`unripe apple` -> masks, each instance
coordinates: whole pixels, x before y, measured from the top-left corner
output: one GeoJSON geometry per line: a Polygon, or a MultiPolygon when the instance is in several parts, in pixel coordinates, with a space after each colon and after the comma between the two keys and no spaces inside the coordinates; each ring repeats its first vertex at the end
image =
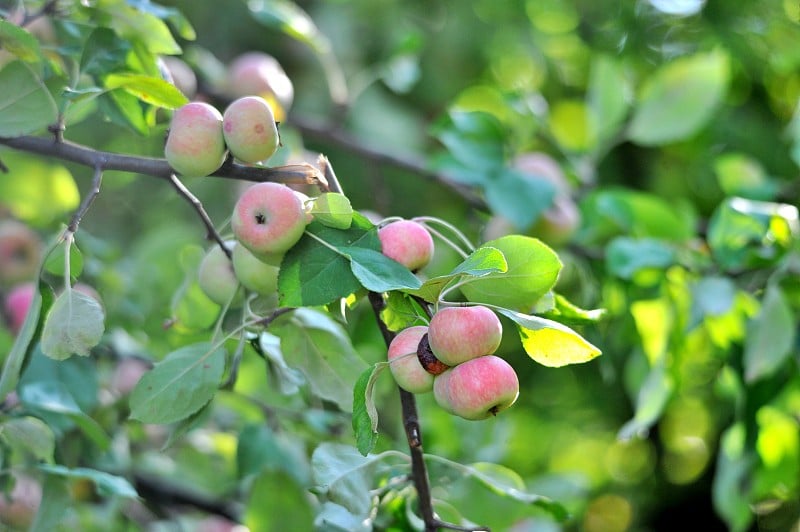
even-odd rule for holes
{"type": "Polygon", "coordinates": [[[266,100],[257,96],[248,96],[237,99],[228,106],[223,115],[223,135],[228,148],[234,157],[245,163],[254,163],[266,160],[274,154],[279,144],[279,136],[273,112],[266,100]]]}
{"type": "Polygon", "coordinates": [[[25,224],[19,221],[10,219],[0,221],[0,285],[14,285],[23,281],[29,281],[36,276],[42,255],[42,242],[38,234],[25,224]]]}
{"type": "Polygon", "coordinates": [[[555,186],[556,190],[556,196],[570,195],[570,187],[564,172],[558,162],[548,154],[543,152],[527,152],[519,155],[511,162],[512,166],[533,178],[539,178],[547,180],[555,186]]]}
{"type": "Polygon", "coordinates": [[[225,160],[226,149],[222,126],[223,118],[220,112],[210,104],[203,102],[191,102],[182,106],[174,111],[165,147],[165,156],[171,167],[180,174],[189,177],[198,177],[210,175],[220,167],[225,160]]]}
{"type": "Polygon", "coordinates": [[[13,287],[6,296],[4,303],[4,310],[5,314],[8,319],[12,332],[16,335],[21,329],[36,292],[36,285],[32,282],[27,282],[13,287]]]}
{"type": "MultiPolygon", "coordinates": [[[[239,285],[239,281],[236,276],[231,261],[219,245],[215,245],[207,251],[200,263],[198,274],[198,283],[202,291],[213,301],[220,305],[225,305],[236,296],[239,285]]],[[[230,250],[236,245],[235,241],[227,241],[226,245],[230,250]]]]}
{"type": "Polygon", "coordinates": [[[389,345],[388,354],[389,367],[392,374],[399,387],[411,393],[426,393],[432,390],[435,377],[423,368],[416,354],[420,339],[429,331],[427,326],[412,326],[399,332],[389,345]]]}
{"type": "Polygon", "coordinates": [[[243,286],[249,290],[264,295],[269,295],[277,291],[277,282],[279,271],[280,257],[272,259],[270,263],[256,256],[240,243],[233,247],[232,258],[233,268],[236,276],[243,286]]]}
{"type": "Polygon", "coordinates": [[[409,220],[399,220],[385,225],[378,230],[378,235],[381,245],[383,254],[402,264],[414,272],[429,263],[434,251],[434,244],[430,233],[419,223],[409,220]]]}
{"type": "Polygon", "coordinates": [[[293,190],[285,185],[271,182],[262,182],[248,188],[240,197],[235,206],[231,221],[232,229],[238,241],[256,255],[283,253],[293,246],[303,235],[306,225],[306,214],[303,203],[293,190]]]}
{"type": "Polygon", "coordinates": [[[501,358],[493,355],[487,355],[469,360],[450,369],[435,378],[433,389],[436,402],[444,409],[453,414],[469,420],[479,420],[488,418],[509,407],[516,401],[519,393],[519,380],[513,367],[501,358]]]}
{"type": "Polygon", "coordinates": [[[569,196],[559,196],[554,199],[553,205],[544,212],[529,232],[532,235],[553,246],[558,246],[567,243],[580,226],[581,222],[581,214],[575,202],[569,196]]]}
{"type": "Polygon", "coordinates": [[[484,306],[469,306],[465,307],[449,307],[439,310],[432,318],[430,322],[428,339],[431,349],[438,359],[449,366],[453,366],[478,357],[494,353],[499,346],[502,338],[502,325],[496,314],[490,309],[484,306]]]}
{"type": "Polygon", "coordinates": [[[276,105],[273,109],[276,118],[280,121],[284,119],[292,103],[294,94],[293,85],[278,61],[270,55],[262,52],[252,51],[240,55],[231,62],[228,72],[227,92],[233,98],[252,95],[259,96],[276,105]]]}

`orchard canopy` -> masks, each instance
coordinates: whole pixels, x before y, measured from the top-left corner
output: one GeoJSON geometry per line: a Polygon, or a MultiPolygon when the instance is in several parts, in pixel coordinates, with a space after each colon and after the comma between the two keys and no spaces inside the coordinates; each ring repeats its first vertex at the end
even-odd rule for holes
{"type": "Polygon", "coordinates": [[[227,0],[216,2],[129,0],[0,0],[0,530],[162,532],[461,531],[614,532],[681,529],[780,532],[800,530],[800,3],[793,0],[734,2],[699,0],[428,0],[227,0]]]}

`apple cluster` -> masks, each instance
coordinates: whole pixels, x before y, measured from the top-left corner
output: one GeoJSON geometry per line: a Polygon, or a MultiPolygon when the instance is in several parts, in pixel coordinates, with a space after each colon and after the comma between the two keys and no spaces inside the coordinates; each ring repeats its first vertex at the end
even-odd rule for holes
{"type": "Polygon", "coordinates": [[[389,345],[388,354],[390,371],[401,388],[412,393],[426,393],[432,391],[437,404],[450,413],[469,420],[486,419],[511,406],[517,399],[519,392],[519,380],[512,366],[502,358],[494,355],[501,342],[502,326],[496,314],[486,306],[445,307],[434,314],[428,326],[413,326],[400,331],[389,345]]]}
{"type": "Polygon", "coordinates": [[[302,236],[311,217],[306,211],[305,201],[307,197],[285,185],[271,182],[263,182],[251,186],[242,193],[235,205],[231,219],[231,227],[235,238],[224,242],[231,254],[231,260],[219,245],[209,249],[199,265],[198,276],[199,286],[211,300],[221,305],[237,301],[236,295],[240,284],[250,291],[267,296],[276,294],[280,264],[284,255],[302,236]]]}

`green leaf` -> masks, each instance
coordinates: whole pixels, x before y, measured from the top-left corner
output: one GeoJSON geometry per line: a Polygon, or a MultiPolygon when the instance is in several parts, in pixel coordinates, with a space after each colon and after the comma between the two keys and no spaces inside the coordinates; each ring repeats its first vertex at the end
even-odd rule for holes
{"type": "Polygon", "coordinates": [[[491,273],[481,277],[467,280],[460,288],[465,297],[472,302],[489,304],[516,310],[530,311],[541,297],[552,289],[557,280],[562,264],[557,254],[540,240],[522,235],[508,235],[482,244],[481,248],[492,247],[498,249],[504,256],[508,266],[505,272],[491,273]]]}
{"type": "Polygon", "coordinates": [[[273,323],[271,329],[281,340],[281,348],[283,352],[293,354],[288,363],[303,372],[313,395],[336,403],[343,412],[351,412],[353,397],[352,391],[358,378],[367,365],[358,355],[353,347],[349,336],[343,327],[326,314],[320,311],[308,308],[299,308],[292,313],[290,319],[282,319],[273,323]]]}
{"type": "Polygon", "coordinates": [[[4,203],[17,218],[36,226],[52,226],[63,219],[66,215],[74,211],[80,205],[80,193],[70,172],[62,165],[50,163],[43,159],[12,151],[1,150],[0,157],[9,170],[0,180],[0,197],[4,203]],[[44,196],[48,201],[41,201],[44,196]]]}
{"type": "Polygon", "coordinates": [[[500,313],[516,323],[526,353],[535,361],[545,366],[552,367],[557,367],[590,361],[600,355],[601,351],[576,332],[563,324],[537,316],[523,314],[506,309],[495,309],[500,313]]]}
{"type": "Polygon", "coordinates": [[[356,438],[358,451],[364,456],[368,455],[374,447],[378,436],[378,413],[374,403],[373,394],[374,385],[382,371],[388,367],[388,362],[380,362],[365,370],[358,379],[353,389],[354,398],[353,402],[352,425],[356,438]]]}
{"type": "Polygon", "coordinates": [[[142,101],[152,105],[169,109],[175,109],[187,103],[188,99],[172,84],[162,79],[138,74],[126,73],[122,74],[111,74],[105,77],[104,82],[105,87],[109,89],[116,89],[120,88],[133,95],[142,101]]]}
{"type": "Polygon", "coordinates": [[[343,194],[335,193],[323,193],[314,199],[311,210],[314,219],[324,225],[337,229],[349,229],[352,223],[353,211],[349,198],[343,194]]]}
{"type": "Polygon", "coordinates": [[[56,121],[57,117],[57,106],[50,93],[44,84],[32,71],[26,64],[20,61],[15,61],[6,65],[0,72],[0,137],[14,137],[28,134],[42,130],[56,121]]]}
{"type": "Polygon", "coordinates": [[[753,514],[750,508],[750,499],[747,487],[748,481],[752,474],[753,462],[745,456],[745,440],[746,432],[743,423],[736,423],[727,428],[721,435],[718,455],[715,473],[713,478],[712,495],[714,509],[725,521],[732,532],[744,532],[749,529],[753,519],[753,514]]]}
{"type": "Polygon", "coordinates": [[[111,27],[123,38],[136,44],[141,43],[152,55],[175,55],[181,53],[181,48],[174,39],[167,25],[157,17],[149,13],[142,11],[122,2],[109,2],[96,5],[98,9],[106,13],[111,27]]]}
{"type": "Polygon", "coordinates": [[[794,315],[781,289],[773,284],[769,284],[766,290],[759,313],[749,324],[744,349],[744,372],[746,382],[751,383],[774,374],[786,361],[794,351],[796,328],[794,315]]]}
{"type": "Polygon", "coordinates": [[[665,242],[649,238],[641,238],[637,239],[626,237],[617,237],[609,243],[606,252],[606,267],[611,274],[626,280],[632,279],[641,271],[653,269],[665,270],[676,261],[675,249],[665,242]]]}
{"type": "Polygon", "coordinates": [[[455,160],[465,167],[477,172],[494,172],[503,167],[504,160],[503,131],[501,126],[497,119],[492,115],[482,112],[451,111],[449,115],[449,123],[442,127],[437,134],[438,139],[443,143],[455,160]]]}
{"type": "Polygon", "coordinates": [[[282,394],[289,395],[296,393],[301,385],[305,383],[305,379],[302,373],[298,370],[289,366],[286,362],[281,347],[280,338],[268,332],[262,332],[259,336],[259,346],[266,360],[271,364],[271,368],[277,377],[280,390],[282,394]]]}
{"type": "Polygon", "coordinates": [[[249,2],[248,5],[255,20],[265,25],[279,30],[299,41],[304,43],[320,54],[327,54],[331,47],[329,42],[323,33],[319,30],[311,17],[298,5],[293,2],[282,0],[272,0],[268,2],[249,2]]]}
{"type": "Polygon", "coordinates": [[[46,317],[42,331],[41,342],[41,349],[44,354],[56,360],[63,360],[75,354],[81,356],[89,356],[91,348],[95,347],[100,341],[104,332],[104,310],[98,301],[92,297],[75,290],[68,289],[57,297],[46,317]]]}
{"type": "Polygon", "coordinates": [[[215,347],[209,342],[203,342],[182,347],[168,355],[141,378],[130,397],[131,417],[144,423],[166,424],[176,422],[188,417],[199,410],[211,400],[216,392],[225,368],[225,350],[221,347],[215,347]]]}
{"type": "Polygon", "coordinates": [[[282,472],[287,474],[298,484],[305,486],[309,482],[311,473],[303,445],[296,441],[292,441],[285,432],[275,433],[266,424],[251,424],[244,427],[239,435],[236,455],[237,467],[239,478],[245,478],[259,475],[264,472],[282,472]]]}
{"type": "Polygon", "coordinates": [[[0,19],[0,48],[12,54],[21,60],[29,63],[41,61],[41,51],[38,40],[29,32],[25,29],[4,19],[0,19]]]}
{"type": "Polygon", "coordinates": [[[189,22],[179,9],[173,7],[169,7],[153,3],[151,0],[127,0],[128,4],[143,12],[148,13],[162,20],[169,22],[182,38],[188,40],[193,40],[197,37],[195,31],[189,22]]]}
{"type": "Polygon", "coordinates": [[[414,290],[408,290],[409,293],[417,296],[429,302],[436,302],[444,288],[453,282],[464,277],[480,277],[494,273],[503,273],[507,271],[508,267],[505,257],[499,249],[489,246],[481,246],[472,253],[448,274],[431,278],[424,282],[421,287],[414,290]]]}
{"type": "Polygon", "coordinates": [[[603,320],[606,316],[607,312],[604,308],[588,310],[577,306],[562,295],[555,293],[553,299],[554,307],[550,310],[541,314],[542,317],[560,322],[565,324],[580,325],[593,324],[603,320]]]}
{"type": "Polygon", "coordinates": [[[51,306],[54,299],[53,293],[48,284],[40,281],[36,292],[30,305],[26,318],[20,331],[15,338],[14,343],[4,362],[2,373],[0,377],[0,401],[4,401],[10,392],[16,388],[19,381],[21,372],[32,355],[35,346],[39,344],[32,340],[37,337],[43,322],[43,316],[46,315],[51,306]]]}
{"type": "Polygon", "coordinates": [[[569,515],[566,509],[560,504],[547,497],[526,491],[525,483],[518,473],[502,465],[484,462],[475,463],[468,465],[457,463],[439,456],[429,454],[424,457],[428,462],[432,462],[449,470],[441,476],[465,477],[471,478],[501,497],[505,497],[524,504],[538,506],[550,513],[557,521],[565,521],[569,515]]]}
{"type": "Polygon", "coordinates": [[[618,432],[618,438],[625,440],[635,437],[643,437],[654,423],[659,419],[674,389],[674,383],[672,378],[667,372],[663,363],[658,363],[651,369],[639,391],[636,402],[636,408],[634,417],[623,425],[618,432]]]}
{"type": "Polygon", "coordinates": [[[103,27],[98,27],[91,32],[85,42],[80,60],[80,67],[81,71],[99,79],[110,72],[127,70],[127,59],[132,49],[132,45],[129,41],[118,36],[113,30],[103,27]]]}
{"type": "Polygon", "coordinates": [[[759,161],[742,153],[735,152],[721,155],[714,162],[714,168],[719,185],[728,196],[737,196],[757,200],[773,200],[779,191],[778,183],[768,177],[764,168],[759,161]]]}
{"type": "Polygon", "coordinates": [[[493,213],[501,215],[512,222],[519,231],[526,231],[538,220],[541,214],[552,205],[556,191],[556,186],[547,179],[538,179],[514,169],[505,168],[491,174],[490,179],[484,183],[484,188],[486,200],[493,213]]]}
{"type": "Polygon", "coordinates": [[[57,530],[62,521],[65,514],[72,504],[73,500],[66,483],[63,478],[53,475],[49,475],[44,479],[42,491],[42,499],[40,504],[34,521],[27,532],[49,532],[57,530]]]}
{"type": "Polygon", "coordinates": [[[419,288],[422,283],[409,269],[378,251],[373,249],[354,247],[338,247],[339,251],[350,258],[351,270],[362,286],[371,291],[380,293],[394,290],[411,289],[419,288]]]}
{"type": "Polygon", "coordinates": [[[55,436],[52,429],[40,419],[28,416],[13,418],[0,425],[0,438],[12,449],[18,452],[31,455],[36,461],[53,462],[55,446],[55,436]]]}
{"type": "Polygon", "coordinates": [[[242,524],[246,530],[257,531],[281,531],[322,530],[314,525],[318,507],[312,503],[304,484],[299,484],[290,476],[284,473],[265,473],[256,478],[248,490],[242,524]]]}
{"type": "Polygon", "coordinates": [[[67,478],[78,479],[86,479],[93,482],[97,490],[98,494],[104,497],[113,496],[128,498],[138,498],[139,496],[135,488],[131,485],[129,481],[123,477],[92,469],[86,468],[75,468],[71,469],[61,465],[40,465],[39,469],[48,474],[67,478]]]}
{"type": "Polygon", "coordinates": [[[635,143],[646,146],[656,146],[688,138],[704,126],[713,117],[726,94],[729,78],[729,57],[719,49],[712,52],[683,57],[663,66],[647,79],[641,89],[636,107],[628,131],[628,137],[635,143]]]}
{"type": "MultiPolygon", "coordinates": [[[[281,306],[297,307],[326,305],[359,290],[362,285],[352,272],[350,260],[306,234],[286,254],[281,264],[278,282],[279,302],[281,306]]],[[[307,231],[334,247],[358,247],[380,251],[380,242],[371,222],[358,212],[354,212],[352,226],[346,230],[340,230],[327,227],[317,222],[311,222],[307,227],[307,231]]]]}
{"type": "Polygon", "coordinates": [[[142,108],[141,103],[137,97],[121,89],[119,89],[102,94],[98,99],[99,107],[113,123],[129,128],[133,131],[142,135],[146,135],[149,131],[149,127],[142,108]]]}
{"type": "Polygon", "coordinates": [[[611,138],[618,130],[628,110],[629,105],[627,98],[628,87],[626,85],[625,75],[622,65],[612,56],[600,54],[594,58],[590,68],[587,92],[587,102],[598,139],[602,140],[611,138]]]}
{"type": "MultiPolygon", "coordinates": [[[[46,258],[44,266],[44,270],[57,277],[63,277],[65,273],[66,259],[65,254],[67,246],[65,241],[59,244],[46,258]]],[[[69,247],[70,251],[69,264],[71,277],[76,278],[80,276],[83,270],[83,257],[77,245],[73,242],[69,247]]]]}

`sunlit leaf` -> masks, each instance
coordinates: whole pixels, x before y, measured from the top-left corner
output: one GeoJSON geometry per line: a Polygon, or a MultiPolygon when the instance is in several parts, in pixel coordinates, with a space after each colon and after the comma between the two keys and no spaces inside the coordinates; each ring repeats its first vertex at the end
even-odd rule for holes
{"type": "Polygon", "coordinates": [[[329,227],[340,229],[348,229],[352,222],[353,210],[349,200],[345,195],[337,193],[324,193],[315,198],[311,209],[311,213],[315,220],[329,227]]]}
{"type": "Polygon", "coordinates": [[[474,277],[480,277],[494,273],[503,273],[507,271],[508,267],[505,257],[499,249],[489,246],[481,246],[472,253],[458,265],[448,274],[431,278],[425,281],[419,288],[412,290],[407,290],[408,293],[415,295],[429,302],[436,302],[439,298],[440,294],[445,287],[455,281],[465,276],[474,277]]]}
{"type": "Polygon", "coordinates": [[[277,29],[306,44],[319,53],[324,54],[329,52],[330,44],[324,34],[319,30],[310,16],[298,5],[293,2],[282,0],[255,0],[247,3],[255,19],[265,25],[277,29]]]}
{"type": "Polygon", "coordinates": [[[41,60],[41,51],[38,40],[29,32],[25,29],[4,19],[0,19],[0,48],[12,54],[23,61],[30,62],[35,62],[41,60]]]}
{"type": "Polygon", "coordinates": [[[523,347],[528,355],[535,361],[543,365],[551,367],[557,367],[590,361],[601,354],[600,350],[585,339],[579,334],[563,324],[537,316],[523,314],[506,309],[495,309],[501,314],[509,318],[517,324],[523,347]]]}
{"type": "Polygon", "coordinates": [[[149,104],[169,109],[175,109],[189,102],[186,96],[171,83],[162,79],[138,74],[125,73],[123,74],[111,74],[105,77],[104,82],[105,87],[109,89],[122,89],[133,95],[140,100],[149,104]]]}
{"type": "Polygon", "coordinates": [[[663,66],[648,78],[641,89],[628,132],[629,138],[635,143],[647,146],[661,145],[686,138],[694,134],[712,118],[723,99],[727,90],[729,77],[729,57],[723,52],[718,50],[711,52],[682,57],[663,66]]]}
{"type": "Polygon", "coordinates": [[[44,354],[54,359],[63,360],[73,355],[88,356],[91,349],[99,343],[105,330],[103,308],[97,300],[92,297],[75,290],[69,289],[58,296],[49,311],[44,323],[41,339],[41,349],[44,354]]]}

